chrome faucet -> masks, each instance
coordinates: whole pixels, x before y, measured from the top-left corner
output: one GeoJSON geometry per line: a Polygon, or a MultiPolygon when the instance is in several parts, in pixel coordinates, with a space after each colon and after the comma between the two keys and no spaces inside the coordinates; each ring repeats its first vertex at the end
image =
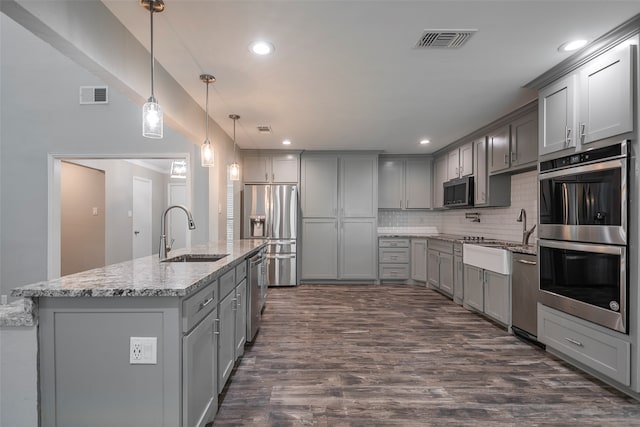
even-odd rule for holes
{"type": "Polygon", "coordinates": [[[527,230],[526,215],[526,211],[525,209],[521,209],[520,213],[517,219],[517,222],[523,222],[523,235],[522,244],[524,245],[528,245],[528,242],[530,237],[534,230],[535,230],[536,226],[534,223],[533,227],[529,230],[527,230]]]}
{"type": "Polygon", "coordinates": [[[159,259],[166,259],[168,252],[171,251],[174,240],[172,238],[171,242],[167,243],[166,233],[167,227],[167,215],[170,210],[174,208],[178,208],[183,210],[186,213],[188,221],[188,228],[191,230],[195,229],[196,227],[191,214],[185,206],[181,205],[172,205],[165,209],[161,219],[161,234],[160,238],[159,259]]]}

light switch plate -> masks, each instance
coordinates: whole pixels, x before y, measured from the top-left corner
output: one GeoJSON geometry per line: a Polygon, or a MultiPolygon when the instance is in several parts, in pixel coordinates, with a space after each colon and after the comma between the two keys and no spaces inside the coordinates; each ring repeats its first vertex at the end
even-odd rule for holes
{"type": "Polygon", "coordinates": [[[157,337],[130,337],[130,364],[157,364],[157,337]]]}

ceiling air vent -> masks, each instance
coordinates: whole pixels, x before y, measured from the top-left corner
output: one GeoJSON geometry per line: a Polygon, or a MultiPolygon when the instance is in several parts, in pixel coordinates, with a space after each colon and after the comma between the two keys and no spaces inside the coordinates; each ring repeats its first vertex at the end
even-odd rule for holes
{"type": "Polygon", "coordinates": [[[433,48],[458,48],[463,46],[477,30],[425,30],[414,47],[418,49],[433,48]]]}
{"type": "Polygon", "coordinates": [[[258,132],[261,134],[271,134],[272,131],[270,126],[266,125],[259,125],[258,127],[257,125],[258,132]]]}
{"type": "Polygon", "coordinates": [[[108,86],[80,86],[80,104],[108,104],[108,86]]]}

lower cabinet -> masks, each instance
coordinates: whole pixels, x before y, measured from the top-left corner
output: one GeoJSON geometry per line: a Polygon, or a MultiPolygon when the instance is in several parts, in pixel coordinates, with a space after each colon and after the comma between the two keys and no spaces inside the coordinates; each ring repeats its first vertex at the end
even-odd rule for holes
{"type": "Polygon", "coordinates": [[[433,239],[429,239],[428,243],[427,262],[427,275],[428,283],[432,286],[439,289],[449,296],[453,296],[454,286],[453,244],[454,243],[433,239]]]}
{"type": "Polygon", "coordinates": [[[378,243],[379,245],[379,280],[405,280],[409,279],[410,244],[408,238],[380,238],[378,243]]]}
{"type": "Polygon", "coordinates": [[[221,301],[218,306],[218,394],[222,391],[231,374],[234,365],[235,359],[234,355],[235,351],[235,301],[236,297],[234,291],[225,296],[221,301]]]}
{"type": "Polygon", "coordinates": [[[494,320],[506,326],[510,325],[510,303],[511,299],[510,288],[510,276],[483,269],[470,265],[464,264],[464,281],[463,304],[474,309],[479,312],[483,313],[494,320]]]}
{"type": "Polygon", "coordinates": [[[455,303],[462,304],[463,300],[464,288],[464,275],[463,256],[462,243],[454,243],[454,286],[453,299],[455,303]]]}
{"type": "Polygon", "coordinates": [[[420,282],[427,282],[427,239],[411,239],[411,279],[420,282]]]}
{"type": "Polygon", "coordinates": [[[631,382],[631,346],[627,335],[624,340],[621,334],[596,325],[545,306],[538,303],[538,339],[546,345],[548,350],[552,349],[580,363],[596,372],[614,380],[623,385],[629,386],[631,382]]]}
{"type": "Polygon", "coordinates": [[[244,347],[247,341],[247,284],[246,279],[244,277],[236,287],[235,292],[236,296],[235,327],[235,360],[239,359],[244,353],[244,347]]]}

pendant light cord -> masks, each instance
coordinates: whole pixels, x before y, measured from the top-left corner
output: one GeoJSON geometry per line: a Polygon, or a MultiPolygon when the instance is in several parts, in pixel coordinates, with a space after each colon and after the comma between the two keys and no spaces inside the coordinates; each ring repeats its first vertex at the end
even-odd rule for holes
{"type": "Polygon", "coordinates": [[[154,91],[154,70],[155,66],[154,51],[154,36],[153,38],[154,32],[153,20],[154,8],[154,0],[149,0],[150,19],[150,23],[151,39],[150,43],[151,63],[151,94],[152,102],[155,102],[154,91]]]}
{"type": "Polygon", "coordinates": [[[235,118],[233,119],[234,123],[233,129],[234,131],[233,135],[234,149],[233,155],[234,161],[235,164],[236,160],[236,121],[237,119],[235,118]]]}
{"type": "Polygon", "coordinates": [[[206,84],[206,99],[205,103],[206,103],[205,113],[206,133],[206,138],[205,143],[209,143],[209,117],[208,113],[209,101],[209,82],[207,79],[206,84]]]}

